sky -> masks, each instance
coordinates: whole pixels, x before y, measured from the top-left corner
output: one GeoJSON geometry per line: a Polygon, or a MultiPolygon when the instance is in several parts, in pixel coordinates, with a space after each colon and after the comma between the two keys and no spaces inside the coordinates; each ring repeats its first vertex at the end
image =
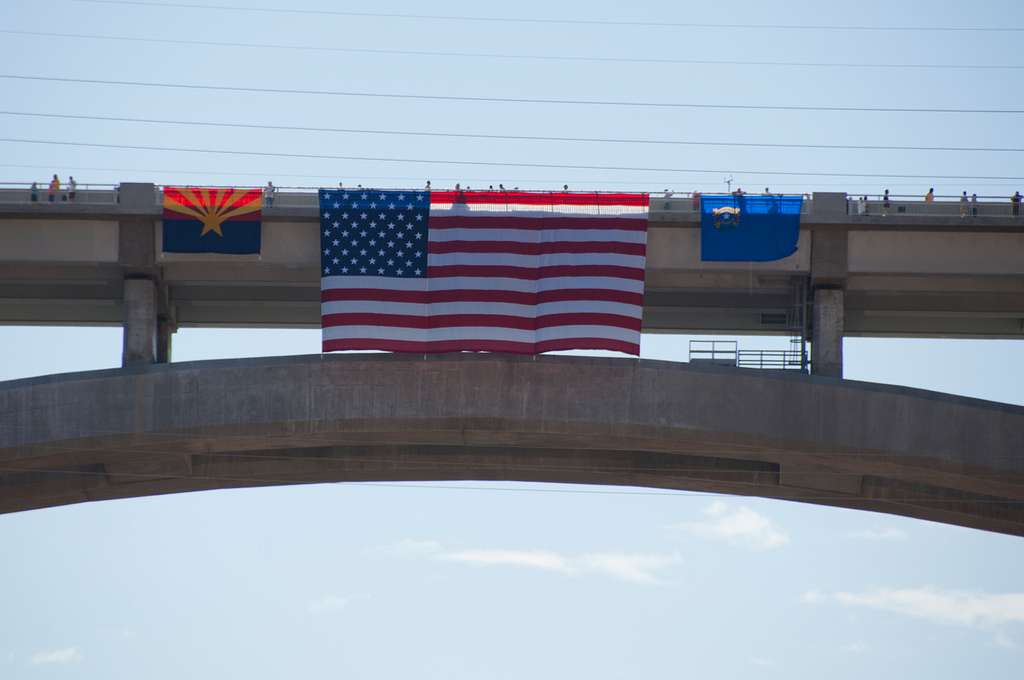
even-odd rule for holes
{"type": "MultiPolygon", "coordinates": [[[[1018,538],[884,515],[757,499],[624,489],[515,484],[339,485],[206,492],[95,503],[0,516],[0,678],[350,677],[355,678],[821,678],[1018,678],[1024,656],[1024,543],[1018,538]]],[[[817,2],[641,3],[524,1],[512,7],[459,2],[430,6],[396,0],[373,6],[312,0],[255,0],[242,11],[59,0],[48,3],[0,2],[0,54],[6,75],[304,90],[645,102],[911,108],[1021,108],[1019,32],[923,31],[920,27],[1006,27],[1020,13],[1016,2],[863,2],[852,6],[817,2]],[[258,8],[608,21],[881,26],[897,31],[758,29],[454,20],[254,11],[258,8]],[[848,66],[783,66],[607,61],[608,59],[836,63],[848,66]],[[340,48],[502,54],[506,57],[379,54],[340,48]],[[944,68],[865,67],[869,64],[944,64],[944,68]],[[128,36],[132,41],[68,36],[128,36]]],[[[81,185],[150,180],[155,183],[404,186],[502,183],[537,188],[718,189],[731,174],[734,185],[790,191],[896,192],[1009,196],[1024,180],[931,180],[937,175],[1017,176],[1020,152],[854,150],[678,145],[666,141],[984,147],[1019,146],[1019,115],[746,110],[496,103],[158,88],[0,78],[2,139],[430,160],[716,170],[690,173],[342,160],[0,142],[0,182],[25,183],[73,173],[81,185]],[[15,115],[10,112],[370,130],[656,140],[650,144],[508,140],[180,125],[15,115]],[[771,175],[751,171],[922,175],[917,178],[771,175]]],[[[1024,342],[846,339],[846,376],[1024,405],[1024,342]]],[[[120,365],[120,328],[0,328],[0,380],[120,365]]],[[[174,361],[318,352],[319,331],[181,329],[175,338],[174,361]]],[[[643,357],[685,362],[689,337],[644,335],[643,357]]],[[[782,338],[741,338],[743,349],[782,348],[782,338]]]]}

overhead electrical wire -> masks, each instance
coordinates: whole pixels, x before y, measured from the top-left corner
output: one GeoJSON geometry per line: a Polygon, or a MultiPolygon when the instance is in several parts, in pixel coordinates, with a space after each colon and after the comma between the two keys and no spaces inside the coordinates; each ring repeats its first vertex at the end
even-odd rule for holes
{"type": "Polygon", "coordinates": [[[434,101],[515,104],[573,105],[588,106],[642,108],[813,112],[923,113],[940,114],[1024,114],[1024,108],[953,108],[931,107],[891,107],[737,104],[684,102],[653,102],[618,100],[591,100],[569,99],[416,94],[334,90],[296,89],[179,83],[43,76],[34,76],[18,74],[0,74],[0,78],[12,80],[140,87],[148,87],[265,94],[281,94],[377,98],[434,101]]]}
{"type": "Polygon", "coordinates": [[[40,37],[51,37],[224,48],[246,48],[358,54],[399,55],[405,56],[540,61],[682,65],[761,66],[793,68],[831,68],[940,70],[1024,70],[1024,65],[991,64],[889,63],[835,62],[811,62],[768,60],[737,60],[602,56],[586,55],[557,55],[399,49],[328,46],[270,43],[250,43],[244,42],[191,40],[151,37],[56,32],[9,29],[0,29],[0,34],[40,37]]]}
{"type": "Polygon", "coordinates": [[[197,9],[242,12],[399,19],[472,22],[505,24],[512,23],[625,27],[728,29],[877,32],[974,32],[1013,33],[1024,32],[1024,27],[1006,26],[916,26],[903,24],[873,25],[843,24],[795,24],[686,22],[657,20],[631,20],[502,16],[459,15],[312,9],[289,7],[263,7],[248,5],[232,5],[208,3],[174,2],[147,2],[139,0],[71,0],[79,3],[145,7],[161,9],[197,9]]]}
{"type": "Polygon", "coordinates": [[[534,168],[631,172],[653,172],[710,174],[737,173],[766,176],[891,178],[935,180],[1024,180],[1024,176],[999,176],[880,173],[832,172],[728,169],[661,168],[625,166],[488,161],[427,159],[368,156],[298,153],[196,148],[147,145],[112,144],[59,140],[47,140],[3,137],[0,142],[110,149],[156,151],[302,159],[408,163],[439,165],[534,168]]]}
{"type": "Polygon", "coordinates": [[[740,142],[619,138],[548,136],[397,130],[382,130],[271,124],[164,119],[78,114],[65,114],[0,110],[0,115],[115,122],[269,130],[377,135],[522,141],[567,142],[629,144],[765,148],[851,150],[965,152],[1024,152],[1024,148],[1015,147],[921,146],[899,145],[876,145],[740,142]]]}

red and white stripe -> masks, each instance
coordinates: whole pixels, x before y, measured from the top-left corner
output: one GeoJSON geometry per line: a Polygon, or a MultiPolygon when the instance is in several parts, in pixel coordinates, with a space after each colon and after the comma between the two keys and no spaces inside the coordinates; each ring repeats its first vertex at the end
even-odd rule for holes
{"type": "Polygon", "coordinates": [[[367,349],[407,352],[494,351],[530,354],[567,349],[607,349],[638,356],[643,302],[648,206],[647,194],[595,194],[520,192],[432,192],[429,218],[428,277],[413,279],[372,276],[327,276],[322,279],[323,351],[367,349]]]}

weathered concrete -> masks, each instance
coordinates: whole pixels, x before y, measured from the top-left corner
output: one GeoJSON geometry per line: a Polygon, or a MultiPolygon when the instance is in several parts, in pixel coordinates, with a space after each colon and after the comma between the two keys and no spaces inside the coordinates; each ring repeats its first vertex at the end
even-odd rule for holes
{"type": "Polygon", "coordinates": [[[811,369],[814,375],[842,378],[843,374],[844,297],[844,291],[840,289],[816,289],[813,295],[813,321],[811,345],[812,349],[811,369]]]}
{"type": "Polygon", "coordinates": [[[1024,408],[928,392],[840,380],[635,360],[458,354],[428,357],[392,355],[324,355],[142,366],[119,370],[52,376],[0,384],[0,513],[94,500],[231,487],[359,480],[511,480],[627,485],[754,495],[893,513],[1024,536],[1024,408]]]}
{"type": "Polygon", "coordinates": [[[176,329],[172,321],[163,316],[158,316],[157,325],[156,340],[155,361],[158,363],[170,363],[172,359],[173,335],[176,329]]]}
{"type": "MultiPolygon", "coordinates": [[[[802,217],[798,250],[790,257],[767,263],[701,262],[699,220],[689,197],[655,198],[651,201],[643,327],[648,332],[795,335],[801,331],[789,321],[804,318],[794,307],[798,292],[823,286],[844,289],[846,336],[1024,338],[1024,217],[1011,217],[1008,202],[979,204],[980,215],[960,218],[958,202],[894,201],[890,213],[883,218],[880,205],[873,204],[869,215],[848,214],[845,193],[815,193],[802,217]]],[[[0,189],[0,324],[120,324],[122,279],[146,276],[158,282],[160,312],[182,327],[320,327],[319,213],[316,193],[279,193],[274,206],[263,211],[262,251],[259,257],[161,252],[161,208],[154,185],[124,183],[116,204],[113,192],[81,191],[78,202],[30,203],[28,190],[0,189]]]]}
{"type": "Polygon", "coordinates": [[[123,343],[122,366],[129,366],[137,364],[149,364],[155,362],[157,357],[157,293],[156,284],[148,278],[125,279],[123,288],[124,302],[123,343]]]}

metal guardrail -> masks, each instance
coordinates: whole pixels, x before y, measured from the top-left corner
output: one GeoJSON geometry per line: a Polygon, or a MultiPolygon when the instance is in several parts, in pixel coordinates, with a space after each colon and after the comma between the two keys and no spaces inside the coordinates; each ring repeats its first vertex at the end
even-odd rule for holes
{"type": "Polygon", "coordinates": [[[782,370],[804,370],[801,352],[790,350],[741,350],[737,353],[736,366],[743,368],[782,370]]]}
{"type": "Polygon", "coordinates": [[[737,341],[715,340],[691,340],[689,344],[689,362],[694,363],[709,363],[715,365],[768,370],[807,370],[800,350],[739,350],[737,341]]]}
{"type": "MultiPolygon", "coordinates": [[[[118,191],[116,187],[111,185],[87,185],[79,184],[72,197],[67,187],[63,186],[59,191],[55,192],[52,204],[71,205],[75,204],[104,205],[112,205],[118,203],[118,191]]],[[[13,204],[50,203],[48,186],[40,186],[34,193],[29,186],[22,188],[6,188],[0,187],[0,203],[13,204]]]]}
{"type": "MultiPolygon", "coordinates": [[[[864,202],[857,196],[847,196],[847,215],[853,219],[862,218],[913,216],[958,216],[968,219],[972,217],[1024,217],[1021,204],[1015,208],[1009,196],[1004,198],[987,196],[979,197],[977,202],[964,204],[956,197],[939,197],[930,203],[920,196],[891,195],[888,203],[879,196],[871,196],[864,202]]],[[[79,184],[73,201],[64,185],[55,196],[54,203],[65,204],[69,203],[110,205],[118,203],[118,185],[102,184],[79,184]]],[[[691,192],[659,192],[651,194],[651,212],[677,214],[698,214],[701,208],[691,192]]],[[[39,183],[34,197],[29,183],[0,183],[0,204],[12,204],[49,203],[47,185],[39,183]]],[[[318,206],[318,190],[313,187],[275,187],[273,207],[305,208],[318,206]]],[[[801,211],[803,215],[814,214],[814,199],[805,197],[801,211]]],[[[162,205],[162,189],[158,184],[155,199],[157,205],[162,205]]],[[[259,189],[263,187],[237,187],[259,189]]]]}
{"type": "Polygon", "coordinates": [[[689,361],[693,363],[711,363],[718,365],[736,366],[739,351],[737,341],[711,340],[690,340],[689,345],[689,361]]]}

